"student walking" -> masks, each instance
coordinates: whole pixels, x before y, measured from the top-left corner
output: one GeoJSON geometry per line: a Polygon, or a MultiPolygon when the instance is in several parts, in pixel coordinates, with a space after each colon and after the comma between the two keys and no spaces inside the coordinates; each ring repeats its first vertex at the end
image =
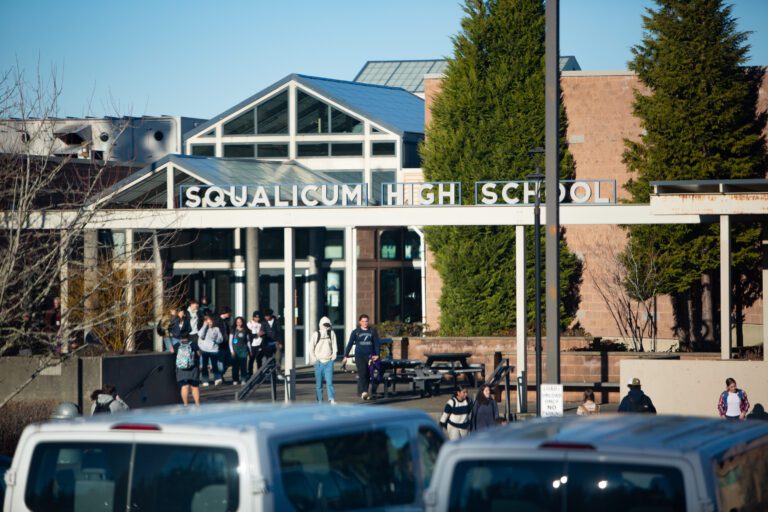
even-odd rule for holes
{"type": "Polygon", "coordinates": [[[471,413],[473,406],[471,401],[468,397],[468,389],[463,385],[458,387],[456,393],[449,399],[444,408],[440,421],[441,426],[445,429],[449,440],[455,440],[468,436],[471,425],[471,413]]]}
{"type": "Polygon", "coordinates": [[[643,413],[656,414],[657,412],[650,398],[641,389],[641,383],[639,378],[634,378],[628,382],[629,393],[622,399],[617,412],[622,413],[643,413]]]}
{"type": "Polygon", "coordinates": [[[249,352],[249,332],[243,317],[236,317],[233,329],[229,337],[229,349],[232,360],[232,373],[233,385],[244,384],[247,379],[247,367],[249,352]]]}
{"type": "Polygon", "coordinates": [[[328,399],[331,404],[335,404],[335,391],[333,385],[333,378],[334,364],[337,354],[337,341],[330,319],[327,317],[322,317],[319,322],[319,329],[313,334],[310,346],[310,354],[311,358],[314,362],[316,391],[316,398],[320,404],[323,400],[322,381],[326,382],[328,399]]]}
{"type": "Polygon", "coordinates": [[[90,395],[93,402],[91,408],[91,414],[109,413],[115,413],[125,411],[129,409],[129,406],[118,396],[115,385],[105,384],[101,390],[96,390],[90,395]]]}
{"type": "Polygon", "coordinates": [[[189,402],[189,394],[191,392],[195,405],[200,406],[200,393],[199,389],[200,379],[200,350],[197,343],[186,336],[175,348],[176,357],[175,362],[176,380],[179,387],[183,404],[187,406],[189,402]]]}
{"type": "Polygon", "coordinates": [[[228,349],[228,342],[232,333],[231,316],[231,310],[228,306],[224,306],[216,317],[215,324],[220,330],[224,342],[219,346],[218,363],[219,371],[223,377],[227,370],[230,365],[230,353],[228,349]]]}
{"type": "Polygon", "coordinates": [[[223,342],[224,339],[218,327],[214,326],[214,320],[209,316],[205,317],[203,326],[199,332],[198,344],[202,355],[202,386],[205,387],[209,385],[209,364],[214,374],[214,385],[218,385],[222,383],[222,374],[219,363],[219,347],[223,342]]]}
{"type": "Polygon", "coordinates": [[[254,362],[256,365],[257,370],[261,368],[263,355],[261,346],[262,340],[260,333],[261,332],[262,322],[261,313],[258,309],[252,312],[252,319],[246,323],[250,333],[250,344],[248,368],[249,376],[254,374],[254,362]]]}
{"type": "Polygon", "coordinates": [[[745,420],[750,408],[750,404],[746,392],[742,389],[738,388],[735,379],[728,377],[725,382],[726,384],[726,390],[721,393],[718,403],[718,411],[720,418],[728,420],[745,420]]]}
{"type": "Polygon", "coordinates": [[[276,318],[272,309],[268,308],[264,310],[264,321],[262,324],[268,337],[275,343],[275,352],[273,356],[277,367],[277,375],[279,380],[285,380],[280,369],[281,367],[282,355],[284,347],[283,344],[283,334],[278,319],[276,318]]]}
{"type": "Polygon", "coordinates": [[[353,346],[355,349],[354,359],[357,370],[357,392],[363,400],[369,399],[368,388],[370,382],[369,365],[369,360],[374,353],[378,355],[380,343],[378,334],[374,328],[370,327],[370,321],[368,315],[362,314],[359,318],[359,327],[352,331],[346,347],[344,357],[349,358],[353,346]]]}
{"type": "Polygon", "coordinates": [[[471,415],[471,430],[476,431],[486,429],[497,425],[500,420],[498,406],[492,392],[490,385],[484,383],[478,391],[471,415]]]}
{"type": "Polygon", "coordinates": [[[594,393],[592,389],[586,389],[583,394],[583,401],[577,409],[577,415],[585,415],[600,414],[600,407],[595,401],[594,393]]]}

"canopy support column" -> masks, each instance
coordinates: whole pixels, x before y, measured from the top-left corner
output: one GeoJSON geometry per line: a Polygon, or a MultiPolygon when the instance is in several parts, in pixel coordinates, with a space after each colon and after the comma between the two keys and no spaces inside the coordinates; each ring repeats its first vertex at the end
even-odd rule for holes
{"type": "Polygon", "coordinates": [[[720,317],[721,359],[726,360],[731,358],[731,260],[730,253],[731,247],[730,224],[730,215],[720,215],[720,317]]]}
{"type": "Polygon", "coordinates": [[[516,226],[516,235],[515,239],[516,251],[516,281],[515,285],[516,301],[516,357],[518,385],[518,397],[517,412],[522,413],[527,412],[527,336],[526,329],[527,325],[526,312],[526,257],[525,234],[525,226],[516,226]]]}
{"type": "Polygon", "coordinates": [[[295,279],[294,228],[284,228],[284,310],[283,315],[284,321],[285,369],[285,402],[291,402],[295,400],[295,316],[294,312],[295,302],[295,279]]]}

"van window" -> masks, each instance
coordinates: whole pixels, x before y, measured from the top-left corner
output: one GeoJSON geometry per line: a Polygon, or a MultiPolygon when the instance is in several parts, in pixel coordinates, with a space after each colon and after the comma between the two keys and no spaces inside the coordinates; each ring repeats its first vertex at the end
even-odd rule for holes
{"type": "Polygon", "coordinates": [[[574,462],[565,464],[561,461],[521,460],[497,461],[462,461],[456,467],[451,488],[450,510],[536,510],[544,512],[584,512],[598,510],[633,510],[631,504],[641,505],[644,512],[686,511],[683,477],[679,470],[670,467],[582,462],[574,462]]]}
{"type": "Polygon", "coordinates": [[[238,460],[236,452],[232,449],[177,445],[135,445],[128,443],[40,443],[33,453],[25,496],[25,504],[33,511],[57,511],[66,512],[93,511],[157,510],[185,512],[237,510],[239,501],[238,460]],[[130,467],[134,469],[129,497],[128,491],[130,467]],[[125,506],[130,499],[130,507],[125,506]]]}
{"type": "Polygon", "coordinates": [[[126,510],[126,492],[132,447],[132,444],[102,443],[41,443],[35,449],[32,458],[25,495],[25,503],[30,510],[39,512],[54,510],[65,512],[96,510],[126,510]]]}
{"type": "Polygon", "coordinates": [[[413,503],[416,495],[412,450],[408,430],[404,428],[388,428],[281,445],[279,449],[279,461],[282,477],[282,484],[285,495],[297,510],[344,510],[391,506],[413,503]]]}
{"type": "Polygon", "coordinates": [[[433,473],[436,460],[440,449],[443,443],[441,436],[433,428],[427,427],[420,427],[418,434],[418,442],[419,458],[422,471],[422,476],[424,483],[424,488],[428,487],[433,473]]]}
{"type": "Polygon", "coordinates": [[[237,510],[239,501],[238,460],[236,452],[231,449],[211,447],[176,445],[147,445],[137,445],[130,498],[131,506],[129,510],[141,511],[156,510],[161,511],[224,512],[237,510]]]}
{"type": "Polygon", "coordinates": [[[765,490],[768,479],[768,441],[737,455],[727,455],[715,464],[715,473],[720,510],[768,510],[768,494],[765,490]]]}

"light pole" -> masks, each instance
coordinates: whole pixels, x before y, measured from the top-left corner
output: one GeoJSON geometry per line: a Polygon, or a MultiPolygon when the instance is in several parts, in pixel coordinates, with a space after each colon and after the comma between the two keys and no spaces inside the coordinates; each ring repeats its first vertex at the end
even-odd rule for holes
{"type": "MultiPolygon", "coordinates": [[[[541,395],[542,373],[542,348],[541,325],[541,273],[540,206],[540,195],[541,185],[546,176],[540,172],[538,164],[535,173],[527,176],[527,179],[535,182],[534,226],[535,286],[535,355],[536,377],[536,412],[537,416],[541,416],[541,395]]],[[[544,150],[539,147],[528,152],[530,156],[543,154],[544,150]]]]}

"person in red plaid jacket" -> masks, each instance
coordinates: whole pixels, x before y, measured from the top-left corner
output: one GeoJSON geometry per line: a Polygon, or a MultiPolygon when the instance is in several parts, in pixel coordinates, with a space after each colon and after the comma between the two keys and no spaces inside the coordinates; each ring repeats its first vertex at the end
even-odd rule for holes
{"type": "Polygon", "coordinates": [[[748,411],[750,407],[746,392],[744,390],[737,388],[736,381],[732,378],[727,378],[726,383],[727,389],[721,394],[718,403],[718,411],[721,418],[729,420],[745,420],[748,411]]]}

